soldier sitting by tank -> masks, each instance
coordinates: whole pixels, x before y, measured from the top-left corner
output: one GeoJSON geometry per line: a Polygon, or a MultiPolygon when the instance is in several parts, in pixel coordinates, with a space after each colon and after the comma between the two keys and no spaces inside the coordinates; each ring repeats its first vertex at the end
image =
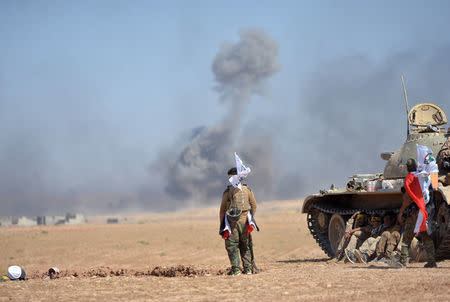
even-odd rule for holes
{"type": "Polygon", "coordinates": [[[354,250],[354,254],[358,260],[362,263],[368,263],[372,258],[375,263],[382,262],[388,263],[398,261],[395,251],[400,240],[401,234],[400,236],[401,227],[396,222],[396,214],[393,212],[389,212],[384,215],[383,219],[383,223],[384,227],[381,235],[377,237],[372,240],[366,240],[359,249],[354,250]]]}
{"type": "MultiPolygon", "coordinates": [[[[370,221],[370,226],[365,227],[367,232],[369,232],[369,237],[360,245],[359,249],[364,251],[374,249],[376,248],[376,245],[380,239],[381,235],[385,229],[385,225],[382,222],[382,218],[378,215],[372,215],[370,221]]],[[[347,260],[353,263],[357,263],[358,260],[355,254],[356,248],[352,249],[346,248],[345,253],[347,260]]]]}
{"type": "Polygon", "coordinates": [[[369,237],[370,233],[367,227],[368,221],[367,215],[358,211],[352,215],[346,224],[346,231],[338,246],[335,258],[337,262],[342,260],[344,257],[344,250],[347,248],[351,250],[355,249],[360,247],[363,242],[369,237]]]}

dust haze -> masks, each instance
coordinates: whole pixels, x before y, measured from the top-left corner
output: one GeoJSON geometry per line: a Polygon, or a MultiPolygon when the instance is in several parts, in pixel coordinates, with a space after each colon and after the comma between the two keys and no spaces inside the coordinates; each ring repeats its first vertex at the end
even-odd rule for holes
{"type": "Polygon", "coordinates": [[[151,147],[158,151],[155,158],[139,143],[147,138],[130,142],[127,133],[134,130],[123,123],[120,128],[114,127],[105,102],[98,102],[96,89],[83,84],[83,75],[71,76],[69,84],[62,75],[49,84],[36,75],[36,81],[29,84],[21,95],[9,95],[5,89],[0,90],[0,197],[1,215],[30,215],[57,214],[69,211],[80,211],[88,214],[133,211],[150,211],[173,210],[204,204],[216,205],[227,182],[225,171],[234,164],[233,152],[237,152],[252,169],[248,181],[258,200],[301,198],[333,183],[343,186],[347,176],[357,173],[383,172],[384,163],[378,155],[384,151],[396,151],[406,139],[406,116],[399,74],[405,74],[410,106],[422,101],[435,102],[449,114],[450,86],[446,83],[450,77],[450,46],[434,50],[415,49],[396,53],[382,59],[374,59],[364,54],[355,54],[317,62],[314,69],[299,71],[298,87],[282,87],[288,90],[300,89],[300,99],[274,100],[285,112],[296,112],[297,119],[291,120],[275,114],[258,120],[269,123],[262,127],[256,123],[247,123],[245,117],[254,101],[263,107],[265,92],[271,89],[271,78],[278,72],[283,72],[281,66],[291,63],[281,61],[277,41],[262,29],[242,29],[238,41],[222,43],[211,63],[215,83],[204,83],[205,90],[213,88],[218,97],[210,102],[219,104],[223,111],[214,124],[206,125],[199,121],[198,127],[174,135],[173,145],[154,142],[151,147]],[[36,84],[48,89],[48,95],[34,95],[36,84]]]}

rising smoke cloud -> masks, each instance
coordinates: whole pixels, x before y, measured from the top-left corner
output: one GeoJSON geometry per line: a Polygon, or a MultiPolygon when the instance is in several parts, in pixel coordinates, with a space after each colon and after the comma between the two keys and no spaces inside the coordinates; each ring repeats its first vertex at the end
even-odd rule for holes
{"type": "Polygon", "coordinates": [[[278,44],[264,31],[260,29],[245,29],[240,31],[240,40],[235,43],[228,42],[223,44],[212,62],[212,69],[216,82],[216,89],[220,94],[220,101],[229,105],[224,118],[216,124],[210,127],[201,127],[193,130],[191,139],[174,158],[164,160],[169,163],[166,170],[162,167],[166,182],[165,192],[179,203],[183,203],[187,200],[194,200],[198,202],[205,203],[213,199],[217,199],[226,182],[226,170],[234,164],[233,152],[237,151],[243,158],[257,173],[266,172],[266,181],[254,184],[268,189],[267,181],[273,175],[271,141],[264,134],[253,137],[240,137],[239,133],[242,117],[253,94],[263,94],[265,81],[279,70],[280,66],[278,62],[278,44]]]}

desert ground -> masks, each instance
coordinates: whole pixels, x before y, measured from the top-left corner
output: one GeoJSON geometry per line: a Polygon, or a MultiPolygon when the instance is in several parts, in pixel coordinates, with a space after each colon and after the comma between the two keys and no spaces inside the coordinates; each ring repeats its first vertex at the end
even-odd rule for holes
{"type": "Polygon", "coordinates": [[[5,273],[9,265],[20,265],[27,271],[27,280],[19,282],[0,282],[0,301],[239,301],[345,301],[350,300],[375,301],[450,301],[450,260],[439,262],[438,268],[424,269],[422,263],[415,263],[406,268],[398,269],[372,265],[335,263],[329,260],[310,235],[306,223],[306,215],[300,213],[301,201],[292,200],[260,203],[255,217],[261,231],[253,234],[256,262],[261,272],[255,275],[226,276],[229,264],[223,240],[218,234],[218,207],[172,213],[128,215],[132,223],[116,224],[105,224],[106,217],[92,217],[87,224],[33,227],[0,227],[0,272],[5,273]],[[42,280],[46,271],[54,265],[61,270],[61,278],[49,281],[42,280]]]}

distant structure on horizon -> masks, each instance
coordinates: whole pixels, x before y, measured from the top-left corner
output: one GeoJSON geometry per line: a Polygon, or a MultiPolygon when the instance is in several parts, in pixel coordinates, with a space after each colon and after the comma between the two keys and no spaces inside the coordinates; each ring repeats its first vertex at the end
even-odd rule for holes
{"type": "Polygon", "coordinates": [[[0,227],[15,226],[26,226],[49,225],[62,225],[60,224],[72,225],[86,223],[86,219],[84,215],[79,213],[77,214],[68,213],[64,216],[39,216],[33,217],[19,216],[21,217],[15,216],[8,216],[0,217],[0,227]]]}

